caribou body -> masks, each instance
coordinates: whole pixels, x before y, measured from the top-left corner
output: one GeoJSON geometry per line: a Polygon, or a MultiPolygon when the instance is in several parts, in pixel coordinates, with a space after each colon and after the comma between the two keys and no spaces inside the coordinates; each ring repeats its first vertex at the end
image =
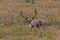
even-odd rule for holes
{"type": "Polygon", "coordinates": [[[20,14],[21,16],[26,19],[27,22],[29,22],[29,26],[32,27],[36,27],[34,26],[38,27],[42,27],[41,26],[45,28],[44,25],[45,20],[40,19],[38,20],[34,19],[34,17],[35,17],[37,13],[36,8],[35,10],[35,14],[32,18],[32,20],[28,20],[28,18],[24,16],[23,15],[21,10],[20,14]]]}
{"type": "Polygon", "coordinates": [[[46,20],[32,20],[30,23],[30,27],[32,27],[36,26],[37,27],[44,26],[44,21],[46,20]]]}

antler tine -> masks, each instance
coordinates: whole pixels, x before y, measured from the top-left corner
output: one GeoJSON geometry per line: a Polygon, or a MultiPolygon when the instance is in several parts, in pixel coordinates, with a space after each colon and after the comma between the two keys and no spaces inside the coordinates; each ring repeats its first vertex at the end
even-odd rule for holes
{"type": "Polygon", "coordinates": [[[20,11],[20,15],[24,18],[27,19],[29,19],[24,16],[23,15],[22,13],[24,12],[20,11]]]}
{"type": "Polygon", "coordinates": [[[35,14],[32,18],[33,19],[34,19],[37,13],[37,10],[35,9],[34,8],[35,14]]]}
{"type": "Polygon", "coordinates": [[[22,13],[24,12],[20,11],[20,15],[24,18],[25,18],[27,22],[29,22],[28,18],[24,16],[23,15],[22,13]]]}

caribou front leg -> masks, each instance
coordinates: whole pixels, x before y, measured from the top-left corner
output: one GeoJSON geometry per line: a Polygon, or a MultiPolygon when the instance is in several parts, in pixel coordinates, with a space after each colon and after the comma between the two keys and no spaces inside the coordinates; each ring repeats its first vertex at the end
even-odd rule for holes
{"type": "Polygon", "coordinates": [[[35,26],[38,28],[41,26],[37,25],[35,26]]]}
{"type": "Polygon", "coordinates": [[[29,24],[30,28],[33,28],[34,26],[29,24]]]}

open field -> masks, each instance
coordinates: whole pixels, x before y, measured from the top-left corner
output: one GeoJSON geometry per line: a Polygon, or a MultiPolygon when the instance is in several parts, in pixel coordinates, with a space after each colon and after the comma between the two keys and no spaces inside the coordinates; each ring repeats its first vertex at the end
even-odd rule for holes
{"type": "Polygon", "coordinates": [[[0,40],[60,40],[60,0],[0,0],[0,40]],[[44,31],[42,28],[35,28],[37,27],[31,28],[29,27],[28,23],[24,23],[26,22],[24,18],[20,15],[20,11],[23,11],[23,15],[29,18],[29,20],[30,20],[32,16],[33,16],[35,12],[34,11],[35,8],[37,10],[37,14],[35,18],[36,19],[44,19],[45,20],[45,24],[46,28],[44,31]]]}

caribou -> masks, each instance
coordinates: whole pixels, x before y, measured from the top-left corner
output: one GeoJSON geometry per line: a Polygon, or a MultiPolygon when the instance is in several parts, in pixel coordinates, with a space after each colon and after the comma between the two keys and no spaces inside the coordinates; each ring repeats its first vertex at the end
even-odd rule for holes
{"type": "Polygon", "coordinates": [[[38,28],[42,26],[44,28],[45,28],[44,23],[46,21],[41,19],[37,20],[39,19],[34,19],[37,13],[37,11],[38,10],[34,9],[35,13],[34,16],[32,16],[31,20],[27,20],[29,19],[22,14],[24,12],[20,11],[20,15],[29,23],[29,25],[31,28],[36,27],[38,28]]]}

